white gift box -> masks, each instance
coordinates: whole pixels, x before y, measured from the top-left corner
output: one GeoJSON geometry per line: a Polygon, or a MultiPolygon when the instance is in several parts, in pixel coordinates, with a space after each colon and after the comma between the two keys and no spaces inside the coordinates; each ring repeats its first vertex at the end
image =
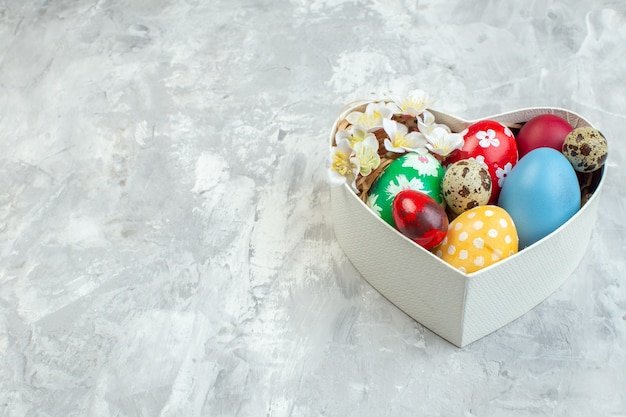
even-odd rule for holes
{"type": "MultiPolygon", "coordinates": [[[[390,301],[415,320],[458,347],[463,347],[500,328],[526,313],[553,293],[575,270],[586,249],[596,220],[600,194],[606,175],[606,166],[600,173],[600,179],[593,194],[575,215],[551,234],[514,255],[486,268],[470,274],[461,272],[407,238],[384,221],[364,204],[347,184],[331,188],[331,210],[337,240],[354,266],[368,282],[390,301]]],[[[544,107],[523,109],[483,118],[509,124],[523,123],[540,114],[555,114],[567,120],[573,127],[590,126],[589,122],[575,113],[559,108],[544,107]]],[[[453,131],[459,132],[476,121],[468,121],[436,111],[431,111],[439,123],[447,124],[453,131]]],[[[351,111],[363,111],[367,103],[361,102],[345,110],[337,119],[331,132],[330,146],[334,146],[334,137],[339,125],[351,111]]]]}

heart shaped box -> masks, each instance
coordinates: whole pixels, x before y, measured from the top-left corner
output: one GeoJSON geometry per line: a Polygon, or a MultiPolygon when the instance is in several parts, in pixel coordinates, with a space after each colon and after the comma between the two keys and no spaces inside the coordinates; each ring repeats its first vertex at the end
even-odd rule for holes
{"type": "MultiPolygon", "coordinates": [[[[558,288],[575,270],[585,252],[596,220],[600,193],[606,174],[605,166],[599,174],[600,178],[594,193],[575,215],[551,234],[514,255],[479,271],[469,274],[461,272],[407,238],[385,222],[362,202],[347,184],[331,188],[331,211],[337,240],[352,263],[365,279],[386,298],[415,320],[458,347],[463,347],[491,333],[523,315],[545,299],[558,288]]],[[[484,118],[512,124],[523,123],[540,114],[555,114],[567,120],[573,127],[590,126],[589,122],[575,113],[559,108],[544,107],[523,109],[484,118]]],[[[476,121],[465,120],[432,110],[437,122],[447,125],[457,133],[476,121]]],[[[331,132],[330,145],[334,146],[334,137],[339,125],[351,111],[363,111],[368,102],[361,102],[346,109],[337,119],[331,132]]]]}

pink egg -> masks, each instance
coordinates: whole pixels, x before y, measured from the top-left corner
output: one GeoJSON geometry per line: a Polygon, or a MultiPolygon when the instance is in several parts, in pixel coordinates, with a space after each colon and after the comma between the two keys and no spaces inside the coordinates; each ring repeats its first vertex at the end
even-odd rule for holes
{"type": "Polygon", "coordinates": [[[535,117],[525,123],[516,136],[517,140],[517,146],[520,158],[534,149],[541,147],[548,147],[556,150],[561,151],[565,138],[574,129],[567,121],[560,117],[552,114],[544,114],[535,117]]]}

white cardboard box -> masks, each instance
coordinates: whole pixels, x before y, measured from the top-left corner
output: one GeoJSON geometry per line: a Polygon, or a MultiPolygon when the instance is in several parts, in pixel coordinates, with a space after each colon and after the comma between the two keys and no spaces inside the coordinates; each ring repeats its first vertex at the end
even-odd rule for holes
{"type": "MultiPolygon", "coordinates": [[[[391,302],[415,320],[455,345],[463,347],[498,329],[526,313],[553,293],[574,271],[586,250],[596,220],[600,193],[606,174],[606,166],[602,172],[600,181],[593,195],[571,219],[551,234],[516,254],[491,266],[471,274],[462,273],[404,236],[371,211],[347,185],[331,188],[332,215],[336,237],[349,259],[365,279],[391,302]]],[[[555,114],[569,121],[573,127],[587,126],[591,124],[577,114],[562,109],[545,107],[524,109],[483,118],[508,123],[523,123],[540,114],[555,114]]],[[[473,122],[434,111],[438,123],[446,124],[454,131],[460,131],[473,122]]],[[[364,109],[365,103],[360,103],[345,110],[337,119],[331,133],[330,143],[333,147],[337,126],[349,112],[364,109]]]]}

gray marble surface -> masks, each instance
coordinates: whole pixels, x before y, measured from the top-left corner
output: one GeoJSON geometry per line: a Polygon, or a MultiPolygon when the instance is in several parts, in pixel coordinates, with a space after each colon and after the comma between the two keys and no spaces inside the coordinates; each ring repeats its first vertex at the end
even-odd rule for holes
{"type": "Polygon", "coordinates": [[[156,0],[38,1],[0,0],[0,415],[8,416],[626,416],[625,140],[626,110],[626,3],[620,0],[527,1],[341,0],[156,0]],[[436,108],[471,119],[528,106],[559,106],[579,112],[600,128],[610,141],[609,172],[591,245],[576,271],[555,294],[513,323],[463,349],[456,348],[399,311],[362,279],[336,243],[329,214],[329,189],[326,179],[327,136],[336,115],[349,100],[420,87],[439,99],[436,108]]]}

